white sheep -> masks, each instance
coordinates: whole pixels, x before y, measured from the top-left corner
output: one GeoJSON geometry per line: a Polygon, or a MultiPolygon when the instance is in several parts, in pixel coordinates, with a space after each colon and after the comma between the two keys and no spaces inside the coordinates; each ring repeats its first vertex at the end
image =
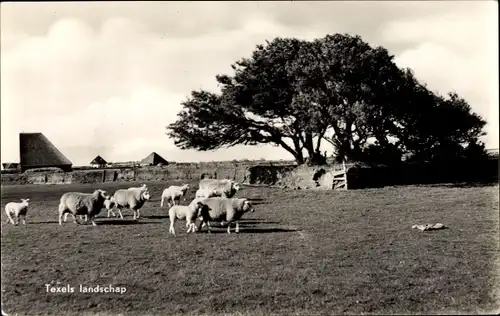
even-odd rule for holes
{"type": "MultiPolygon", "coordinates": [[[[99,214],[104,205],[104,201],[110,198],[106,191],[99,189],[90,194],[87,193],[71,192],[66,193],[61,196],[59,207],[59,225],[62,225],[62,219],[64,215],[68,213],[72,215],[75,223],[79,223],[76,219],[76,215],[88,215],[88,219],[91,221],[93,226],[97,225],[94,221],[95,216],[99,214]]],[[[63,221],[66,221],[67,217],[66,215],[63,221]]]]}
{"type": "MultiPolygon", "coordinates": [[[[181,197],[186,195],[186,193],[189,188],[189,184],[185,184],[181,186],[171,186],[164,190],[161,197],[161,202],[160,207],[163,207],[164,203],[165,198],[166,199],[169,207],[171,206],[170,201],[172,201],[172,205],[176,205],[176,200],[178,206],[179,202],[179,201],[181,197]]],[[[184,198],[185,202],[186,198],[184,198]]]]}
{"type": "Polygon", "coordinates": [[[201,212],[204,205],[200,202],[196,202],[198,203],[193,203],[187,206],[177,205],[173,205],[169,210],[170,225],[169,232],[175,236],[175,231],[174,226],[176,219],[182,220],[186,220],[186,227],[188,228],[187,233],[191,232],[195,232],[197,230],[195,222],[197,218],[201,216],[201,212]]]}
{"type": "Polygon", "coordinates": [[[208,189],[204,188],[206,189],[198,189],[196,192],[195,197],[198,198],[206,198],[219,196],[217,190],[213,189],[208,189]]]}
{"type": "Polygon", "coordinates": [[[235,222],[236,226],[235,232],[239,234],[239,221],[243,214],[247,212],[253,212],[255,211],[249,201],[244,198],[232,198],[215,197],[211,198],[196,199],[191,202],[191,204],[201,202],[204,206],[201,212],[202,222],[206,224],[209,233],[210,231],[210,221],[224,221],[228,222],[227,232],[230,234],[230,228],[232,223],[235,222]]]}
{"type": "Polygon", "coordinates": [[[127,208],[131,209],[134,213],[134,220],[140,218],[140,210],[146,201],[150,200],[150,195],[147,188],[144,187],[139,189],[138,188],[132,189],[123,189],[117,190],[113,196],[114,202],[120,216],[123,220],[123,216],[121,211],[123,208],[127,208]]]}
{"type": "Polygon", "coordinates": [[[206,189],[210,191],[214,190],[216,192],[216,196],[219,196],[229,198],[233,197],[237,191],[241,190],[240,184],[232,180],[226,179],[201,179],[199,185],[199,189],[206,189]]]}
{"type": "Polygon", "coordinates": [[[10,221],[13,225],[17,225],[19,224],[19,220],[21,217],[24,226],[27,222],[25,221],[28,209],[30,199],[28,198],[26,199],[21,199],[21,202],[11,202],[7,203],[5,207],[5,211],[7,216],[8,217],[6,222],[10,221]],[[16,220],[14,223],[13,216],[16,220]]]}

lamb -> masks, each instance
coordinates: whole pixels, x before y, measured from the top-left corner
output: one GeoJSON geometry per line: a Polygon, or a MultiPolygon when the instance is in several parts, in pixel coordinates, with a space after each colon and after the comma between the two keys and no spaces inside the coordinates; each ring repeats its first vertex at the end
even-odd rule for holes
{"type": "Polygon", "coordinates": [[[186,219],[186,227],[188,227],[187,233],[197,231],[195,223],[197,218],[201,215],[201,212],[204,206],[202,203],[198,202],[197,203],[193,203],[187,206],[177,205],[173,205],[169,210],[170,225],[169,232],[175,236],[175,231],[174,226],[176,219],[182,220],[186,219]]]}
{"type": "MultiPolygon", "coordinates": [[[[74,217],[74,222],[80,224],[76,219],[75,215],[88,215],[88,219],[91,221],[93,226],[98,226],[94,221],[95,216],[99,214],[104,205],[104,201],[110,198],[106,191],[99,189],[90,194],[86,193],[70,192],[63,194],[60,200],[59,209],[59,225],[62,225],[62,218],[66,213],[70,213],[74,217]]],[[[65,219],[66,222],[67,215],[65,219]]]]}
{"type": "MultiPolygon", "coordinates": [[[[161,197],[161,202],[160,207],[163,207],[164,203],[164,199],[167,199],[167,202],[169,207],[171,206],[170,201],[172,201],[172,205],[176,205],[176,200],[178,206],[179,202],[179,201],[181,197],[186,195],[186,193],[189,188],[189,184],[185,184],[181,186],[171,186],[164,190],[161,197]]],[[[185,202],[186,198],[184,198],[185,202]]]]}
{"type": "Polygon", "coordinates": [[[18,226],[20,217],[24,225],[26,225],[26,221],[25,221],[28,209],[30,199],[28,198],[26,199],[21,199],[21,202],[11,202],[7,203],[5,207],[5,211],[7,216],[7,220],[6,223],[10,221],[12,224],[18,226]],[[14,223],[13,216],[16,220],[14,223]]]}
{"type": "Polygon", "coordinates": [[[238,191],[241,189],[239,183],[232,180],[224,179],[202,179],[199,184],[199,188],[202,189],[215,190],[218,196],[229,198],[233,197],[236,193],[238,191]]]}
{"type": "Polygon", "coordinates": [[[104,203],[104,206],[107,210],[108,211],[107,216],[109,218],[111,212],[113,215],[113,217],[116,217],[116,215],[113,211],[113,207],[114,208],[116,204],[113,195],[108,201],[107,199],[104,203]]]}
{"type": "Polygon", "coordinates": [[[145,186],[140,188],[130,189],[123,189],[117,190],[113,196],[113,200],[121,218],[123,219],[122,211],[121,213],[122,208],[128,208],[134,211],[134,220],[140,218],[140,210],[146,201],[150,200],[150,195],[148,190],[145,186]]]}
{"type": "Polygon", "coordinates": [[[195,197],[198,198],[206,198],[219,196],[217,190],[213,189],[198,189],[196,192],[195,197]]]}
{"type": "Polygon", "coordinates": [[[227,233],[230,234],[231,223],[235,222],[236,224],[235,232],[239,234],[239,221],[243,214],[247,212],[255,212],[250,202],[244,198],[231,198],[231,199],[220,197],[214,197],[212,198],[195,199],[190,203],[192,204],[200,202],[205,206],[201,212],[202,221],[207,227],[209,234],[210,232],[210,226],[209,221],[227,221],[228,223],[227,233]]]}

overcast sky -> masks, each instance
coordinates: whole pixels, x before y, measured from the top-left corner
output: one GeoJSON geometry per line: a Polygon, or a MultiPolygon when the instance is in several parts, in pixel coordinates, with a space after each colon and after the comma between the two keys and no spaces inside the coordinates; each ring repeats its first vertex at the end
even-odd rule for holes
{"type": "Polygon", "coordinates": [[[165,126],[174,121],[181,107],[180,103],[193,90],[201,88],[216,91],[215,74],[231,73],[230,65],[240,58],[249,56],[256,45],[279,36],[290,36],[311,39],[331,33],[356,33],[373,46],[382,45],[395,55],[397,64],[414,70],[417,77],[435,91],[443,93],[454,90],[466,99],[475,111],[486,119],[488,136],[484,138],[488,148],[498,148],[498,32],[497,1],[438,1],[417,1],[272,2],[121,2],[1,3],[1,162],[19,162],[19,132],[42,132],[76,165],[88,164],[98,153],[109,161],[140,160],[154,150],[169,161],[198,161],[243,159],[289,159],[294,158],[283,149],[269,146],[237,147],[209,152],[181,151],[165,134],[165,126]]]}

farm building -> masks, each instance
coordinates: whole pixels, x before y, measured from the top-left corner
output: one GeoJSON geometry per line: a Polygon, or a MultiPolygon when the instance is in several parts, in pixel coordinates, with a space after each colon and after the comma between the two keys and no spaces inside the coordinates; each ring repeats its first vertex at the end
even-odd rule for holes
{"type": "Polygon", "coordinates": [[[96,168],[104,168],[106,167],[108,163],[99,155],[93,159],[90,163],[91,167],[96,168]]]}
{"type": "Polygon", "coordinates": [[[152,152],[152,153],[142,160],[140,161],[140,165],[147,166],[167,165],[168,165],[168,162],[162,157],[155,152],[152,152]]]}
{"type": "Polygon", "coordinates": [[[29,169],[55,167],[60,168],[65,171],[71,171],[72,163],[41,133],[20,133],[20,159],[21,173],[29,169]]]}
{"type": "Polygon", "coordinates": [[[5,171],[15,171],[19,170],[19,163],[2,163],[2,166],[5,171]]]}

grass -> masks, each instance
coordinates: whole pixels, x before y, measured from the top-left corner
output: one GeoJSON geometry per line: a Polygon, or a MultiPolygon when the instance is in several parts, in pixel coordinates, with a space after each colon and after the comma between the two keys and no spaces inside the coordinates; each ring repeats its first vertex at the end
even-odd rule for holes
{"type": "MultiPolygon", "coordinates": [[[[185,222],[176,223],[177,238],[168,234],[167,210],[159,208],[161,192],[169,184],[148,182],[153,198],[141,211],[142,219],[137,223],[132,221],[132,211],[124,212],[125,220],[104,218],[105,212],[101,212],[97,227],[73,224],[70,220],[59,227],[57,221],[57,202],[63,192],[73,191],[92,192],[95,184],[2,186],[2,309],[10,315],[187,315],[274,315],[395,314],[484,314],[499,308],[499,261],[499,237],[498,185],[479,187],[427,186],[391,187],[343,192],[329,191],[286,191],[274,188],[248,187],[237,193],[252,200],[257,211],[243,217],[239,234],[226,234],[224,228],[214,228],[214,233],[186,234],[185,222]],[[26,227],[5,224],[4,204],[26,197],[32,198],[26,227]],[[126,293],[79,293],[79,284],[90,286],[126,286],[126,293]],[[410,228],[414,224],[443,222],[450,229],[424,232],[410,228]],[[47,293],[45,283],[75,286],[75,293],[47,293]]],[[[99,186],[111,193],[138,183],[110,183],[99,186]]],[[[187,200],[193,198],[196,187],[194,183],[187,200]]]]}

